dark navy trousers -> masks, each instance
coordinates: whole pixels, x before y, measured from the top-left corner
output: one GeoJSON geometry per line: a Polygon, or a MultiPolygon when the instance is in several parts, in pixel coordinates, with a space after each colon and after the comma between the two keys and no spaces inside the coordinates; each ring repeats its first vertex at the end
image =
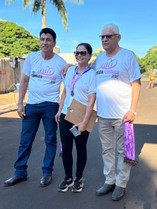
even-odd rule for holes
{"type": "Polygon", "coordinates": [[[52,173],[54,162],[55,154],[56,156],[57,140],[56,134],[57,128],[57,124],[55,120],[55,116],[58,110],[59,105],[58,103],[48,102],[42,102],[44,103],[36,104],[26,104],[25,110],[26,114],[25,118],[22,121],[22,128],[21,132],[20,143],[18,152],[18,156],[17,160],[14,165],[15,171],[15,175],[18,176],[27,176],[27,162],[31,153],[31,151],[32,145],[39,127],[40,121],[42,120],[44,128],[45,134],[45,143],[46,147],[44,156],[42,169],[44,177],[46,175],[51,175],[52,173]]]}

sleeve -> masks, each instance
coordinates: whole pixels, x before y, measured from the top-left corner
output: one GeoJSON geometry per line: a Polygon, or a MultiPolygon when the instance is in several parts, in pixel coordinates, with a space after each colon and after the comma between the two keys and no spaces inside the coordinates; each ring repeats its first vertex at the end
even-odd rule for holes
{"type": "Polygon", "coordinates": [[[130,82],[132,82],[136,80],[141,78],[140,67],[135,54],[132,52],[131,57],[130,55],[129,72],[130,82]]]}
{"type": "Polygon", "coordinates": [[[23,69],[23,73],[29,77],[30,76],[31,68],[30,59],[30,55],[28,55],[24,62],[23,69]]]}
{"type": "Polygon", "coordinates": [[[96,59],[95,61],[91,66],[91,68],[95,70],[96,68],[96,59]]]}
{"type": "Polygon", "coordinates": [[[95,72],[92,68],[92,70],[89,82],[90,86],[89,87],[88,94],[91,94],[96,93],[96,77],[95,72]]]}

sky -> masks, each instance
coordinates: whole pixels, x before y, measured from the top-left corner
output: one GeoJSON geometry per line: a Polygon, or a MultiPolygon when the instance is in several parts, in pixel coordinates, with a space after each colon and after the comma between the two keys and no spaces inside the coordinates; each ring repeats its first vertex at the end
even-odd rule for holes
{"type": "MultiPolygon", "coordinates": [[[[51,4],[49,0],[47,0],[47,27],[51,28],[56,32],[57,36],[57,46],[59,46],[62,53],[70,53],[74,51],[78,43],[87,42],[92,45],[94,51],[101,46],[101,41],[99,37],[100,34],[104,25],[109,23],[113,23],[118,25],[120,30],[121,36],[120,46],[132,50],[137,55],[142,58],[147,54],[148,50],[157,45],[157,0],[110,0],[84,0],[84,3],[79,5],[75,3],[71,0],[65,0],[65,6],[67,11],[68,19],[68,31],[66,31],[61,20],[61,18],[57,10],[53,4],[51,4]]],[[[16,23],[18,25],[23,27],[27,30],[33,35],[39,37],[39,33],[41,29],[41,16],[40,12],[35,14],[31,12],[31,5],[24,9],[23,6],[23,0],[16,0],[11,4],[7,4],[5,0],[0,0],[0,19],[5,20],[16,23]]]]}

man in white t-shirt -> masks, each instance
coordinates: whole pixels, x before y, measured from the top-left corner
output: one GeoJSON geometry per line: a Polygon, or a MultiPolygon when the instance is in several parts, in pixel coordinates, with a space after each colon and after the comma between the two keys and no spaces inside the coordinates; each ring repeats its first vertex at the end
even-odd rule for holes
{"type": "Polygon", "coordinates": [[[102,154],[104,165],[103,172],[105,176],[105,182],[103,186],[95,192],[97,196],[104,195],[112,191],[112,200],[117,201],[123,198],[125,191],[126,186],[129,179],[131,169],[131,165],[125,162],[124,161],[125,154],[124,151],[124,140],[123,142],[124,130],[123,125],[125,121],[132,123],[135,119],[137,103],[139,98],[141,85],[140,80],[141,76],[139,66],[135,54],[131,51],[120,47],[119,42],[121,38],[118,27],[113,24],[108,24],[103,28],[102,33],[100,37],[102,41],[102,45],[105,51],[99,54],[94,65],[96,72],[96,82],[97,87],[96,96],[97,108],[97,112],[99,119],[99,134],[102,145],[102,154]]]}
{"type": "Polygon", "coordinates": [[[50,184],[52,179],[52,175],[54,160],[56,153],[57,140],[56,138],[57,124],[55,120],[55,116],[58,110],[59,105],[59,101],[60,85],[62,81],[62,69],[66,63],[62,58],[53,52],[56,42],[56,34],[51,28],[45,28],[40,31],[40,41],[41,51],[33,52],[29,54],[24,63],[23,72],[22,78],[20,84],[18,106],[18,113],[22,120],[22,127],[19,150],[18,151],[18,157],[14,165],[15,171],[14,176],[9,179],[5,181],[4,186],[11,186],[23,181],[27,181],[27,162],[31,152],[32,145],[36,135],[41,120],[42,120],[45,132],[45,147],[46,145],[45,153],[43,161],[42,171],[43,175],[40,181],[40,186],[44,187],[50,184]],[[23,101],[28,88],[28,100],[26,106],[24,106],[23,101]]]}

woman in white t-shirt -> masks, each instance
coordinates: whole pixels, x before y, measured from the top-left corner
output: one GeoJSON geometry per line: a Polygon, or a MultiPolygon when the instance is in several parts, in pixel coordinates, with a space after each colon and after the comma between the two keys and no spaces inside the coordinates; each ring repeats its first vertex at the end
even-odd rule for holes
{"type": "Polygon", "coordinates": [[[87,151],[86,147],[89,134],[86,130],[88,122],[91,116],[93,108],[95,101],[96,83],[95,78],[95,71],[91,68],[90,68],[88,63],[92,55],[92,47],[87,43],[81,43],[76,47],[76,51],[74,52],[77,63],[77,66],[71,66],[68,70],[64,82],[64,88],[58,112],[56,115],[56,119],[59,123],[61,140],[62,146],[62,154],[63,164],[65,172],[65,178],[63,182],[58,186],[58,191],[65,192],[67,191],[69,187],[73,186],[72,192],[81,192],[84,185],[82,178],[87,159],[87,151]],[[74,136],[69,129],[74,125],[66,120],[64,118],[73,99],[74,99],[83,104],[87,106],[85,114],[83,120],[79,123],[75,125],[79,134],[78,136],[74,136]],[[73,142],[75,142],[77,153],[76,171],[75,176],[75,180],[73,181],[72,167],[73,163],[72,150],[73,146],[73,142]]]}

